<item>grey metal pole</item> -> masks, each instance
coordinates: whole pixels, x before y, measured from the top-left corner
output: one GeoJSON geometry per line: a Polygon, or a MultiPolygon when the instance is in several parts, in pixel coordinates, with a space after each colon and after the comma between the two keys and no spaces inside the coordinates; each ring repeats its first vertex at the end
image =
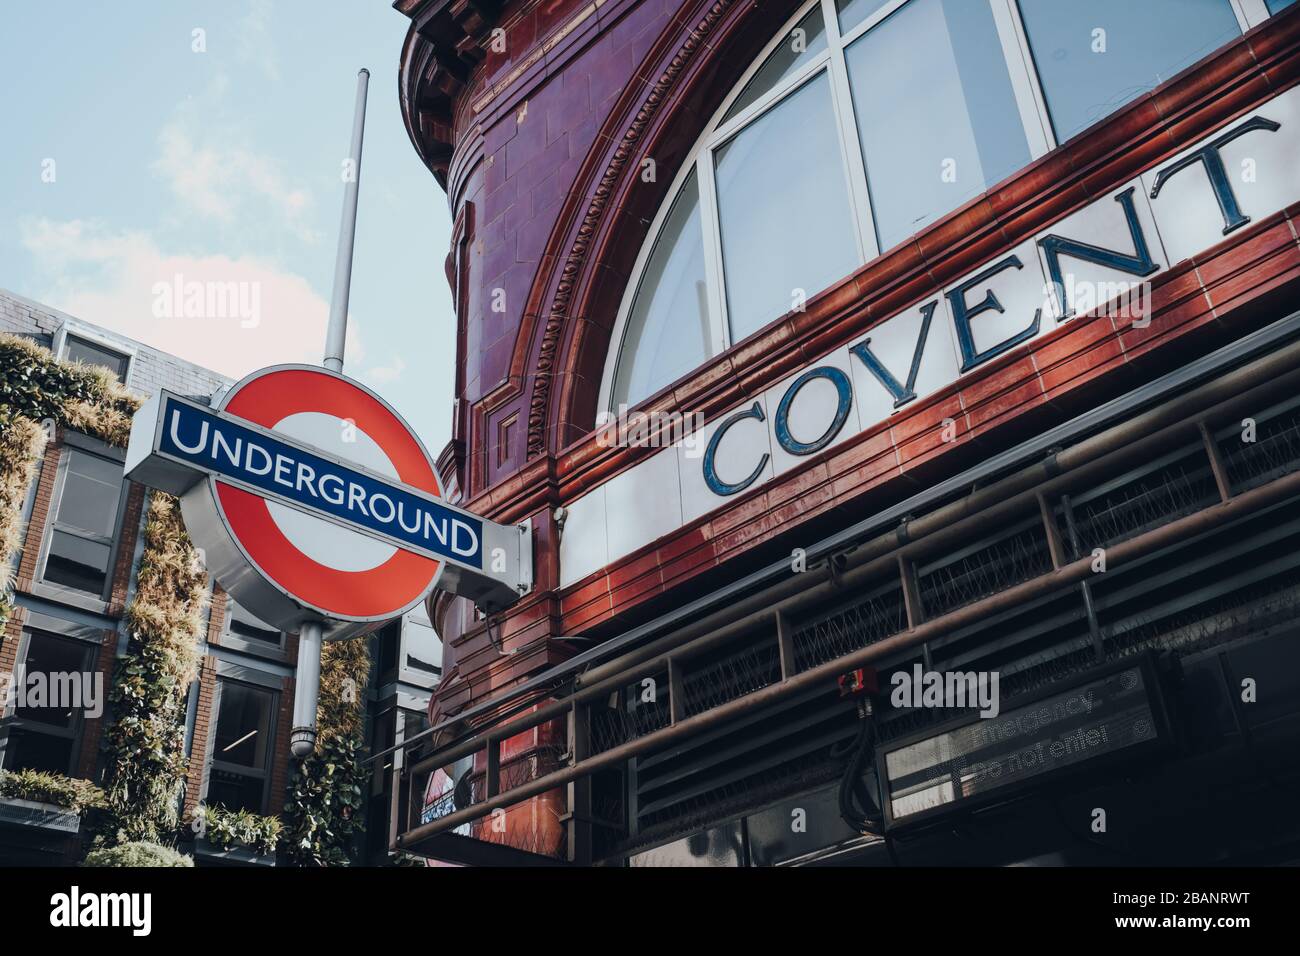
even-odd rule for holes
{"type": "Polygon", "coordinates": [[[317,733],[317,710],[320,684],[322,637],[323,628],[321,622],[306,622],[300,628],[291,739],[291,751],[294,757],[307,758],[314,750],[317,733]]]}
{"type": "MultiPolygon", "coordinates": [[[[334,283],[323,365],[333,372],[342,372],[350,288],[369,71],[363,68],[359,71],[348,170],[336,259],[334,283]]],[[[321,622],[307,622],[300,628],[290,752],[297,758],[306,758],[314,752],[317,733],[317,715],[320,681],[323,626],[321,622]]]]}
{"type": "Polygon", "coordinates": [[[336,372],[342,372],[357,210],[369,72],[363,68],[358,73],[356,100],[348,170],[338,244],[331,306],[324,359],[325,367],[336,372]]]}

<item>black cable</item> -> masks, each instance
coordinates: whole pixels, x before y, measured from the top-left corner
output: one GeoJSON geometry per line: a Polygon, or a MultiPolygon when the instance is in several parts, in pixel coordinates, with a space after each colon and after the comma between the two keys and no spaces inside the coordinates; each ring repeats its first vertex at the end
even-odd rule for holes
{"type": "Polygon", "coordinates": [[[873,752],[874,738],[874,726],[871,717],[869,701],[859,704],[860,726],[839,787],[839,811],[844,822],[858,833],[879,835],[883,829],[883,818],[862,778],[864,769],[873,752]]]}

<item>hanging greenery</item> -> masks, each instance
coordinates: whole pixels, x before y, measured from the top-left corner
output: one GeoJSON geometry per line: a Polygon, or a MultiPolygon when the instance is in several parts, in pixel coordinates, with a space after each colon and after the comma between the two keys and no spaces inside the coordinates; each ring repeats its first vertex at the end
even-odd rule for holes
{"type": "Polygon", "coordinates": [[[117,661],[109,697],[115,717],[101,744],[107,755],[108,834],[110,841],[143,840],[156,842],[175,833],[179,824],[179,804],[185,784],[187,763],[184,748],[186,707],[189,689],[196,673],[202,612],[207,600],[206,579],[196,551],[184,529],[177,500],[171,496],[154,491],[150,499],[135,597],[126,613],[131,636],[126,654],[117,661]]]}
{"type": "Polygon", "coordinates": [[[323,645],[317,744],[314,754],[305,760],[293,760],[282,840],[283,853],[295,864],[305,866],[328,866],[349,865],[349,848],[364,829],[364,795],[370,769],[361,761],[364,744],[364,694],[370,666],[368,643],[364,638],[329,642],[323,645]]]}
{"type": "Polygon", "coordinates": [[[192,857],[180,853],[169,847],[145,841],[123,843],[118,846],[97,848],[88,853],[82,865],[86,867],[177,867],[192,868],[194,865],[192,857]]]}
{"type": "Polygon", "coordinates": [[[131,393],[107,368],[57,360],[49,350],[27,338],[0,332],[0,418],[7,421],[21,416],[38,423],[49,420],[99,438],[114,446],[125,447],[128,439],[131,417],[141,404],[140,398],[131,393]]]}
{"type": "MultiPolygon", "coordinates": [[[[155,841],[176,831],[178,798],[185,778],[184,725],[186,695],[194,675],[201,614],[206,596],[205,578],[172,497],[154,493],[150,503],[135,597],[126,614],[132,637],[127,655],[117,663],[110,696],[115,718],[102,743],[109,756],[106,786],[106,838],[111,842],[140,839],[155,841]]],[[[5,572],[0,613],[7,614],[12,558],[22,538],[21,510],[46,434],[45,421],[93,436],[119,448],[128,442],[131,417],[141,403],[106,368],[58,361],[49,350],[24,337],[0,333],[0,419],[5,425],[0,443],[0,542],[5,572]]]]}
{"type": "Polygon", "coordinates": [[[231,811],[219,806],[201,806],[196,808],[194,824],[196,831],[211,844],[220,849],[246,847],[260,854],[269,855],[275,852],[283,827],[282,821],[278,817],[259,815],[246,810],[231,811]]]}
{"type": "Polygon", "coordinates": [[[35,466],[45,439],[45,433],[38,424],[29,419],[20,416],[0,419],[0,627],[12,613],[11,596],[15,571],[14,561],[23,539],[22,510],[26,495],[35,473],[35,466]]]}
{"type": "Polygon", "coordinates": [[[27,769],[14,772],[0,770],[0,797],[51,804],[71,810],[79,815],[104,807],[105,796],[102,790],[87,780],[71,778],[59,773],[51,773],[27,769]]]}

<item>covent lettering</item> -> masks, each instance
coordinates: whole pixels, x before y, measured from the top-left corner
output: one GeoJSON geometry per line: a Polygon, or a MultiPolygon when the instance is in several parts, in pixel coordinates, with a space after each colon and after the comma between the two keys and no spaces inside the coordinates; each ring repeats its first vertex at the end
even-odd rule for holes
{"type": "MultiPolygon", "coordinates": [[[[889,368],[873,350],[871,335],[849,346],[850,361],[860,362],[898,409],[917,399],[917,378],[927,349],[936,341],[932,329],[942,299],[946,297],[959,358],[960,377],[1038,335],[1043,320],[1042,307],[1024,315],[1015,332],[984,348],[977,347],[972,322],[979,317],[1007,311],[990,285],[994,278],[1024,270],[1026,263],[1013,252],[994,261],[965,282],[919,305],[920,325],[905,378],[889,368]]],[[[730,496],[744,491],[762,476],[769,454],[755,450],[753,467],[742,478],[728,483],[719,476],[716,463],[720,454],[731,462],[723,447],[728,431],[747,418],[766,423],[779,446],[794,457],[814,454],[830,444],[847,423],[854,399],[853,384],[840,367],[820,365],[803,372],[786,388],[768,424],[762,404],[757,401],[725,418],[709,440],[702,463],[705,485],[717,496],[730,496]],[[789,419],[792,406],[801,390],[819,379],[834,387],[836,398],[834,408],[826,413],[824,432],[812,440],[800,441],[792,434],[789,419]]],[[[1061,260],[1078,260],[1142,279],[1160,269],[1152,257],[1149,237],[1145,234],[1134,203],[1134,186],[1112,197],[1122,212],[1133,252],[1100,247],[1050,232],[1038,239],[1049,282],[1048,291],[1058,306],[1060,323],[1073,318],[1076,312],[1065,292],[1066,279],[1061,260]]],[[[1256,131],[1277,132],[1281,124],[1257,115],[1236,125],[1194,151],[1156,170],[1150,199],[1155,200],[1171,179],[1192,168],[1202,169],[1223,220],[1223,235],[1228,235],[1250,223],[1240,206],[1221,154],[1222,148],[1240,137],[1256,131]]]]}

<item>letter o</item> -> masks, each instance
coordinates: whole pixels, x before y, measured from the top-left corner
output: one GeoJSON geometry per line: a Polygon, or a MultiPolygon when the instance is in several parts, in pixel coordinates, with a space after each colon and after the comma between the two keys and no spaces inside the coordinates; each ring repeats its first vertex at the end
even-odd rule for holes
{"type": "Polygon", "coordinates": [[[393,501],[386,495],[382,493],[375,493],[370,500],[370,508],[371,514],[375,519],[385,523],[390,523],[394,519],[396,511],[393,501]],[[388,510],[387,517],[382,517],[378,515],[376,505],[381,501],[385,504],[388,510]]]}
{"type": "Polygon", "coordinates": [[[847,375],[839,368],[832,366],[821,366],[802,373],[788,388],[781,399],[775,417],[775,435],[780,446],[792,455],[802,456],[812,454],[826,447],[836,436],[845,424],[852,405],[852,389],[847,375]],[[815,378],[827,378],[834,386],[837,393],[837,407],[833,419],[820,437],[811,442],[799,442],[790,432],[788,418],[793,400],[804,386],[815,378]]]}

